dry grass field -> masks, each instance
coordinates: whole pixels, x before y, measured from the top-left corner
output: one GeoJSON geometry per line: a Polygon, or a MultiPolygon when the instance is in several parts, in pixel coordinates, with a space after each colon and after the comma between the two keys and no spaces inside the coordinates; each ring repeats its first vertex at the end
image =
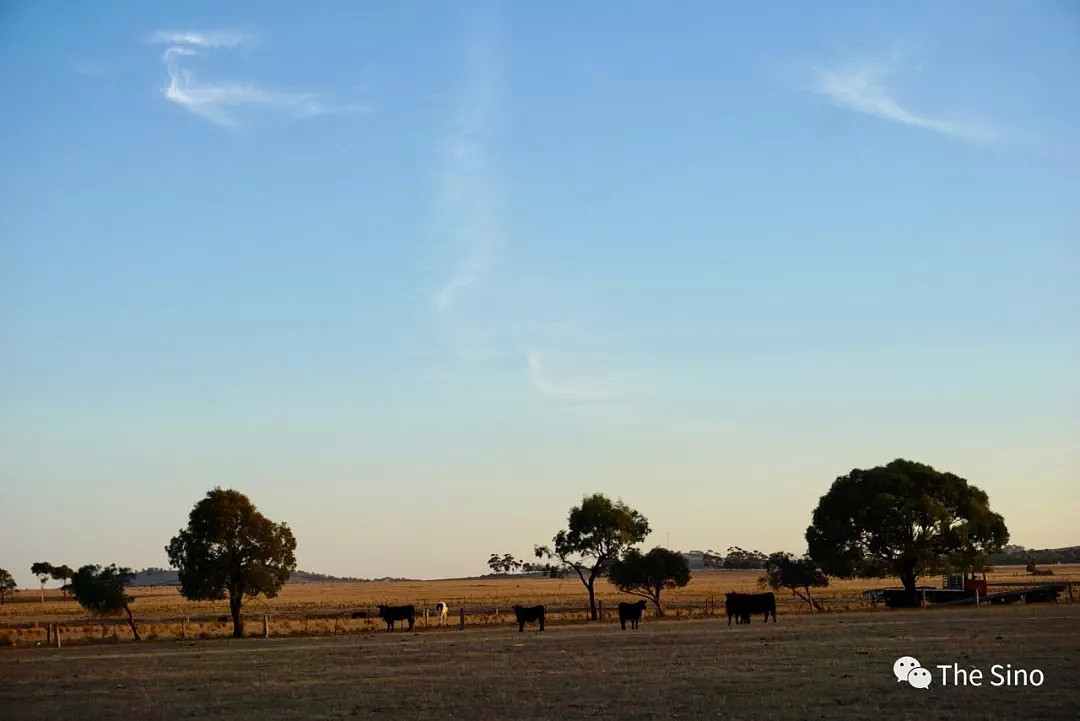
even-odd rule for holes
{"type": "Polygon", "coordinates": [[[1080,713],[1080,604],[1036,604],[1021,606],[780,616],[780,623],[729,627],[721,620],[646,621],[638,631],[620,631],[616,623],[551,626],[543,633],[491,626],[441,633],[372,633],[333,637],[197,641],[11,650],[0,654],[0,717],[26,721],[72,719],[305,719],[382,718],[423,719],[702,719],[909,719],[1024,720],[1077,718],[1080,713]],[[995,663],[1043,672],[1041,687],[942,687],[935,665],[954,662],[986,671],[995,663]],[[894,680],[891,664],[900,655],[913,655],[935,673],[930,689],[920,690],[894,680]]]}
{"type": "MultiPolygon", "coordinates": [[[[270,634],[282,636],[362,633],[385,628],[377,618],[351,619],[351,611],[365,611],[374,616],[376,603],[413,603],[421,614],[417,629],[425,629],[421,611],[442,600],[451,606],[451,622],[456,624],[458,609],[465,608],[467,626],[513,624],[512,604],[547,604],[551,623],[585,622],[587,597],[578,578],[553,579],[508,577],[434,581],[321,583],[288,584],[275,599],[255,599],[245,607],[248,634],[261,635],[263,615],[270,617],[270,634]]],[[[63,624],[62,642],[130,640],[130,630],[117,619],[109,619],[105,625],[88,615],[72,600],[63,600],[59,591],[47,591],[44,604],[36,591],[20,591],[15,601],[0,606],[0,646],[36,645],[45,641],[47,624],[63,624]]],[[[144,639],[180,639],[182,618],[187,639],[229,636],[232,625],[216,620],[228,612],[227,603],[188,602],[173,587],[132,588],[135,599],[132,608],[144,639]]],[[[670,617],[684,619],[706,616],[706,599],[716,599],[721,608],[726,591],[756,592],[760,571],[696,570],[689,586],[664,594],[670,617]]],[[[862,594],[865,589],[899,585],[898,580],[832,580],[828,588],[814,590],[828,612],[864,611],[870,607],[862,594]]],[[[1054,577],[1031,577],[1020,566],[1004,566],[987,575],[990,583],[1040,583],[1072,580],[1080,583],[1080,565],[1056,566],[1054,577]]],[[[808,607],[785,590],[777,594],[780,615],[808,614],[808,607]]],[[[603,580],[597,583],[598,596],[611,612],[619,600],[632,600],[603,580]]],[[[922,579],[926,585],[939,585],[940,577],[922,579]]]]}

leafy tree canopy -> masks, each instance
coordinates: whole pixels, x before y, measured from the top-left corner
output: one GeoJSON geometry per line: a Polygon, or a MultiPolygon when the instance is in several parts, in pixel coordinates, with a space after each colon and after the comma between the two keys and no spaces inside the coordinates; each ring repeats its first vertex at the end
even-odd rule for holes
{"type": "Polygon", "coordinates": [[[112,564],[103,568],[97,565],[85,565],[73,574],[71,585],[72,594],[81,606],[92,613],[100,615],[107,615],[123,611],[127,614],[128,620],[136,640],[141,640],[134,622],[129,605],[135,598],[126,594],[125,589],[135,577],[133,570],[112,564]]]}
{"type": "Polygon", "coordinates": [[[661,592],[665,589],[670,589],[687,586],[691,576],[688,562],[683,554],[657,546],[644,555],[636,549],[628,549],[621,559],[615,561],[611,566],[609,572],[609,581],[622,592],[648,599],[655,605],[658,615],[663,616],[664,612],[660,598],[661,592]]]}
{"type": "Polygon", "coordinates": [[[820,604],[812,598],[811,587],[828,587],[828,578],[809,556],[798,558],[787,552],[779,552],[769,555],[766,564],[766,574],[760,580],[760,584],[776,590],[787,587],[797,597],[809,604],[812,609],[822,610],[820,604]]]}
{"type": "Polygon", "coordinates": [[[927,465],[897,458],[887,465],[865,470],[856,469],[836,479],[813,513],[813,521],[806,533],[810,556],[830,575],[850,578],[862,569],[885,566],[899,577],[907,590],[913,594],[917,578],[948,565],[951,558],[970,562],[981,554],[997,552],[1008,542],[1009,536],[1002,516],[991,511],[987,494],[954,474],[938,471],[927,465]]]}
{"type": "Polygon", "coordinates": [[[172,566],[177,569],[182,595],[191,600],[218,600],[228,597],[236,637],[243,636],[243,625],[240,610],[245,601],[261,594],[273,598],[296,568],[294,535],[286,524],[273,522],[262,515],[245,495],[237,491],[214,488],[190,511],[188,527],[180,530],[165,549],[172,566]]]}
{"type": "Polygon", "coordinates": [[[651,531],[647,518],[621,501],[613,502],[602,494],[597,493],[583,498],[582,505],[571,508],[568,518],[568,528],[560,531],[553,537],[553,547],[537,546],[534,551],[537,557],[557,558],[565,566],[575,571],[588,591],[592,621],[597,619],[594,584],[597,577],[606,573],[610,565],[628,548],[641,542],[651,531]]]}
{"type": "Polygon", "coordinates": [[[4,569],[0,569],[0,605],[2,605],[6,597],[14,593],[17,587],[17,585],[14,578],[10,572],[4,569]]]}

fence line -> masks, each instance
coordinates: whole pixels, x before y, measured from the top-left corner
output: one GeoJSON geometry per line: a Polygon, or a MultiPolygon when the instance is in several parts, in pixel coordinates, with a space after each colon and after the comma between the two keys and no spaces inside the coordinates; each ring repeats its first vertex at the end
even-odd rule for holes
{"type": "MultiPolygon", "coordinates": [[[[339,633],[341,620],[380,625],[381,620],[375,610],[352,619],[357,607],[330,610],[298,611],[257,611],[244,617],[246,621],[255,622],[262,616],[262,636],[271,636],[271,621],[304,621],[304,634],[309,634],[311,622],[334,621],[333,633],[339,633]]],[[[103,639],[107,636],[107,628],[112,628],[115,637],[117,629],[128,627],[128,620],[121,618],[84,617],[80,619],[68,619],[43,622],[37,620],[12,623],[0,623],[0,632],[43,629],[46,635],[45,642],[50,645],[59,644],[59,630],[77,627],[100,626],[103,639]]],[[[704,598],[663,603],[667,617],[697,616],[712,617],[725,615],[723,597],[713,595],[704,598]]],[[[180,625],[180,639],[189,637],[189,624],[230,626],[232,617],[221,620],[224,614],[188,614],[181,616],[148,616],[136,620],[138,626],[180,625]]],[[[500,618],[509,623],[513,616],[506,605],[478,605],[464,604],[459,606],[458,626],[463,629],[468,617],[500,618]]],[[[814,598],[824,605],[827,612],[855,606],[869,611],[873,606],[861,592],[848,594],[814,598]]],[[[573,604],[545,605],[548,616],[577,616],[587,620],[591,616],[588,602],[573,604]]],[[[789,612],[810,609],[805,602],[793,596],[777,593],[778,606],[789,612]]],[[[1075,602],[1074,586],[1080,583],[1065,581],[1068,598],[1058,602],[1075,602]]],[[[598,614],[601,620],[612,616],[601,600],[598,604],[598,614]]],[[[1031,587],[1033,584],[1005,583],[991,583],[991,587],[1031,587]]],[[[656,608],[650,603],[648,609],[653,616],[656,608]]],[[[429,616],[426,606],[423,610],[424,619],[429,616]]],[[[479,621],[486,626],[489,621],[479,621]]]]}

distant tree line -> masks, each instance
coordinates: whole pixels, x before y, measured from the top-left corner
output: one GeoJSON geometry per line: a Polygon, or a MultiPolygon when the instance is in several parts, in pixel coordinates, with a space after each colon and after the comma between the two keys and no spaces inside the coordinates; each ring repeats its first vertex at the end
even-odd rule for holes
{"type": "Polygon", "coordinates": [[[720,554],[714,551],[710,550],[703,554],[703,565],[708,568],[731,569],[761,569],[765,568],[768,558],[765,554],[757,550],[749,551],[736,546],[728,547],[726,554],[720,554]]]}
{"type": "Polygon", "coordinates": [[[560,578],[565,576],[565,569],[550,563],[535,563],[522,561],[508,553],[504,554],[492,553],[487,562],[488,567],[496,574],[510,574],[519,572],[523,574],[539,574],[552,578],[560,578]]]}
{"type": "Polygon", "coordinates": [[[1030,549],[1017,545],[1008,545],[1001,552],[990,554],[988,558],[989,562],[995,565],[1016,565],[1065,563],[1070,564],[1080,563],[1080,546],[1076,546],[1056,549],[1030,549]]]}

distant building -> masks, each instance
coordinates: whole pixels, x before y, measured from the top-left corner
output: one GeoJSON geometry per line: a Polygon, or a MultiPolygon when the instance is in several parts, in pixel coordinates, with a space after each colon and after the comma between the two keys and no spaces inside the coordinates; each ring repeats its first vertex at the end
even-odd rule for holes
{"type": "Polygon", "coordinates": [[[682,554],[687,560],[690,570],[705,568],[705,552],[698,550],[693,550],[682,554]]]}

